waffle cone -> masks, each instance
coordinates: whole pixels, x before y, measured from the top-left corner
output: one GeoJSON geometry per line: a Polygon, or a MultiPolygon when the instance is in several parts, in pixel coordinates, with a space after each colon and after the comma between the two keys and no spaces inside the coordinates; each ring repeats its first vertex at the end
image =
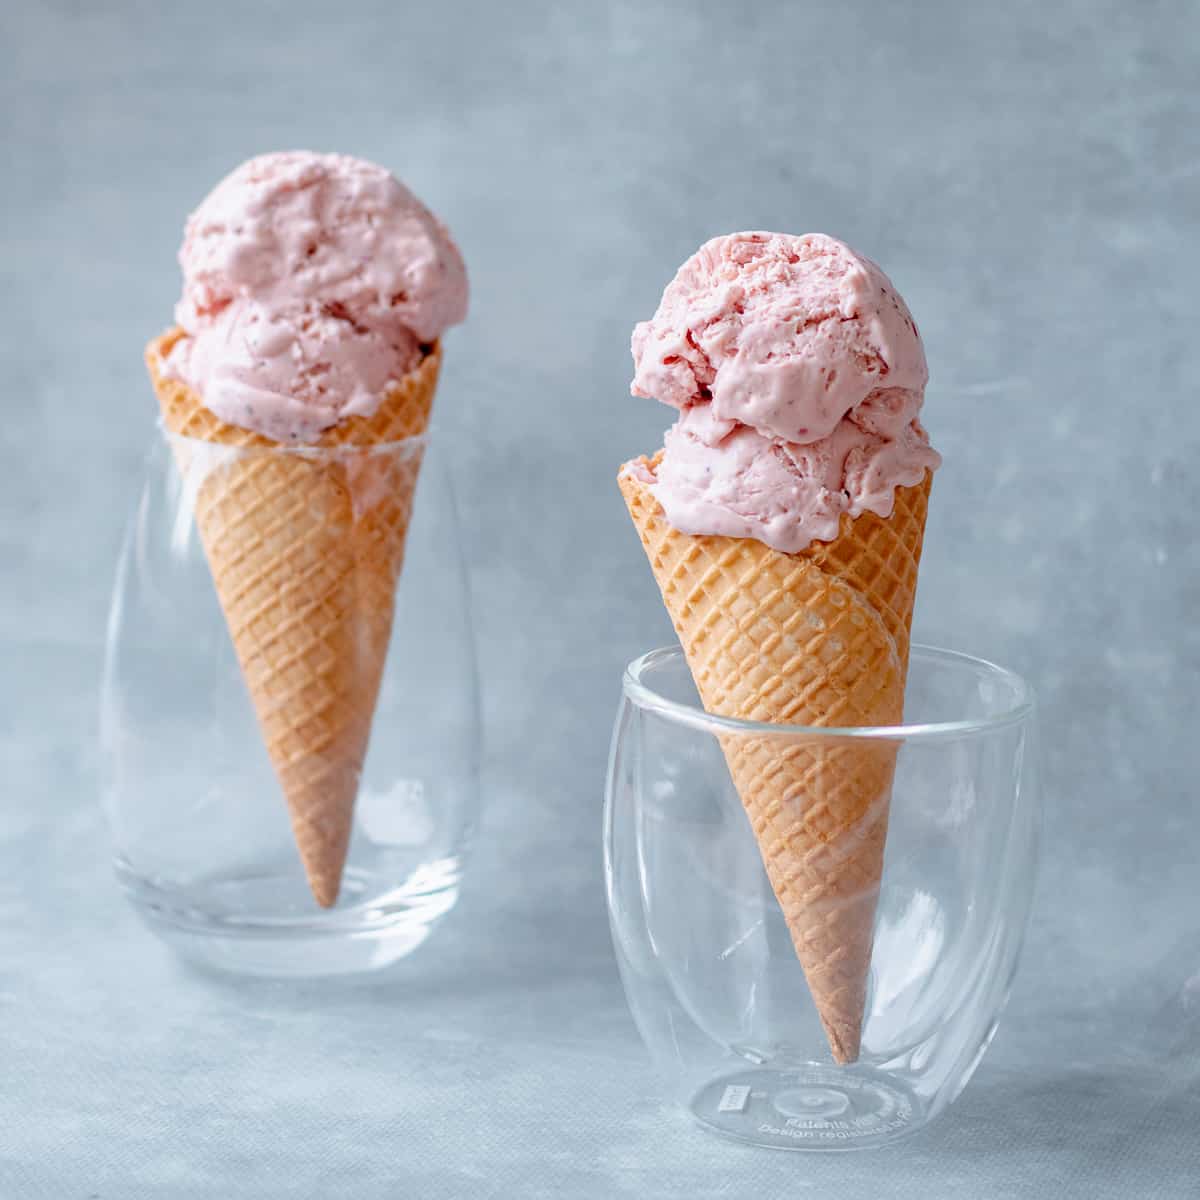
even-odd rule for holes
{"type": "Polygon", "coordinates": [[[325,908],[336,903],[351,832],[354,805],[391,632],[393,608],[421,457],[421,446],[373,453],[372,449],[424,434],[440,370],[440,348],[436,343],[418,366],[391,388],[372,417],[351,417],[326,432],[314,446],[322,451],[344,446],[345,454],[282,453],[277,442],[219,420],[188,386],[161,374],[162,357],[184,333],[176,328],[149,343],[145,356],[161,412],[181,474],[194,491],[194,514],[222,608],[267,749],[288,806],[296,842],[314,898],[325,908]]]}
{"type": "MultiPolygon", "coordinates": [[[[647,484],[626,469],[618,480],[707,711],[753,722],[834,727],[896,724],[902,720],[911,621],[931,478],[897,491],[894,514],[886,520],[871,513],[843,518],[837,538],[789,556],[752,539],[682,534],[670,526],[647,484]]],[[[755,833],[770,882],[781,907],[835,1060],[846,1064],[858,1058],[897,744],[889,741],[729,735],[721,739],[728,766],[755,833]]]]}

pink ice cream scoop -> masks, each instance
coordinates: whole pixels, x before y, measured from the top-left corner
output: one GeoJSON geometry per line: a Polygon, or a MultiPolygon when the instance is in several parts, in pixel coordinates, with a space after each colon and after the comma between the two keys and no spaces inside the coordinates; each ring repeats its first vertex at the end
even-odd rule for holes
{"type": "Polygon", "coordinates": [[[815,540],[835,539],[842,513],[891,515],[896,487],[913,485],[941,463],[918,419],[928,372],[915,322],[887,277],[875,264],[831,237],[740,232],[711,240],[686,262],[666,289],[656,315],[633,330],[634,394],[664,401],[681,410],[656,469],[639,462],[628,466],[646,480],[672,526],[686,533],[756,538],[785,553],[797,553],[815,540]]]}
{"type": "Polygon", "coordinates": [[[245,162],[217,185],[189,219],[179,257],[185,280],[175,319],[185,332],[163,362],[164,373],[190,385],[219,418],[282,442],[310,442],[344,417],[373,415],[389,385],[417,366],[425,346],[466,316],[467,284],[464,262],[448,231],[406,188],[380,166],[344,155],[291,152],[264,155],[245,162]]]}

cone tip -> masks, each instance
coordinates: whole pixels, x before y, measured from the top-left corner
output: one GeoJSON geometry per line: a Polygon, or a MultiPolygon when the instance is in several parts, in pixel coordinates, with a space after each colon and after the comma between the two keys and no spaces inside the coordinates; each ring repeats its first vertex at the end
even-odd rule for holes
{"type": "Polygon", "coordinates": [[[850,1065],[858,1060],[861,1040],[861,1029],[848,1022],[830,1023],[822,1019],[834,1061],[840,1065],[850,1065]]]}
{"type": "Polygon", "coordinates": [[[321,907],[327,909],[334,907],[339,896],[341,880],[339,876],[315,875],[309,874],[308,881],[314,898],[321,907]]]}

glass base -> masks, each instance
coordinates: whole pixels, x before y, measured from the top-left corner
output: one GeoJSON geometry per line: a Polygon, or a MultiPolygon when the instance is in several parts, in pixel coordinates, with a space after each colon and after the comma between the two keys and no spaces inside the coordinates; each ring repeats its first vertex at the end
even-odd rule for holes
{"type": "Polygon", "coordinates": [[[719,1134],[747,1144],[773,1149],[835,1151],[881,1147],[912,1134],[928,1120],[921,1100],[898,1086],[895,1079],[862,1064],[841,1068],[811,1062],[787,1069],[751,1068],[720,1076],[703,1085],[690,1100],[688,1109],[700,1124],[719,1134]]]}
{"type": "Polygon", "coordinates": [[[165,888],[136,874],[125,862],[115,862],[116,876],[137,913],[156,934],[190,962],[216,970],[263,977],[319,977],[379,970],[414,952],[426,939],[439,919],[452,909],[458,897],[458,872],[455,860],[441,863],[434,879],[426,871],[419,890],[409,886],[385,891],[376,877],[352,867],[346,870],[337,907],[327,910],[317,909],[302,873],[294,865],[256,869],[200,881],[185,888],[165,888]]]}

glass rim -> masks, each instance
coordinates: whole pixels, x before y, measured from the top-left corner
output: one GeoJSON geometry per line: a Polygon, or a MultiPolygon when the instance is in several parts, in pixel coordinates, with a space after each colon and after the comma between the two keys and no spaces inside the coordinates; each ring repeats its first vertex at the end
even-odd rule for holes
{"type": "Polygon", "coordinates": [[[1025,721],[1033,714],[1036,703],[1033,689],[1021,675],[988,660],[949,649],[918,643],[911,645],[910,659],[921,658],[966,666],[1003,680],[1012,690],[1014,701],[998,713],[989,716],[952,721],[903,723],[894,725],[841,727],[765,723],[715,715],[696,705],[675,700],[663,695],[645,682],[644,675],[669,660],[683,658],[682,648],[678,645],[655,648],[632,660],[624,670],[622,682],[623,694],[634,705],[693,728],[719,735],[729,733],[779,736],[783,735],[868,740],[927,740],[993,732],[1025,721]]]}
{"type": "Polygon", "coordinates": [[[422,433],[385,441],[357,443],[342,443],[324,446],[312,443],[275,443],[271,445],[240,445],[217,442],[169,430],[161,415],[154,421],[163,441],[205,447],[235,455],[272,455],[279,454],[310,458],[349,456],[378,453],[423,447],[429,442],[430,432],[428,428],[422,433]]]}

